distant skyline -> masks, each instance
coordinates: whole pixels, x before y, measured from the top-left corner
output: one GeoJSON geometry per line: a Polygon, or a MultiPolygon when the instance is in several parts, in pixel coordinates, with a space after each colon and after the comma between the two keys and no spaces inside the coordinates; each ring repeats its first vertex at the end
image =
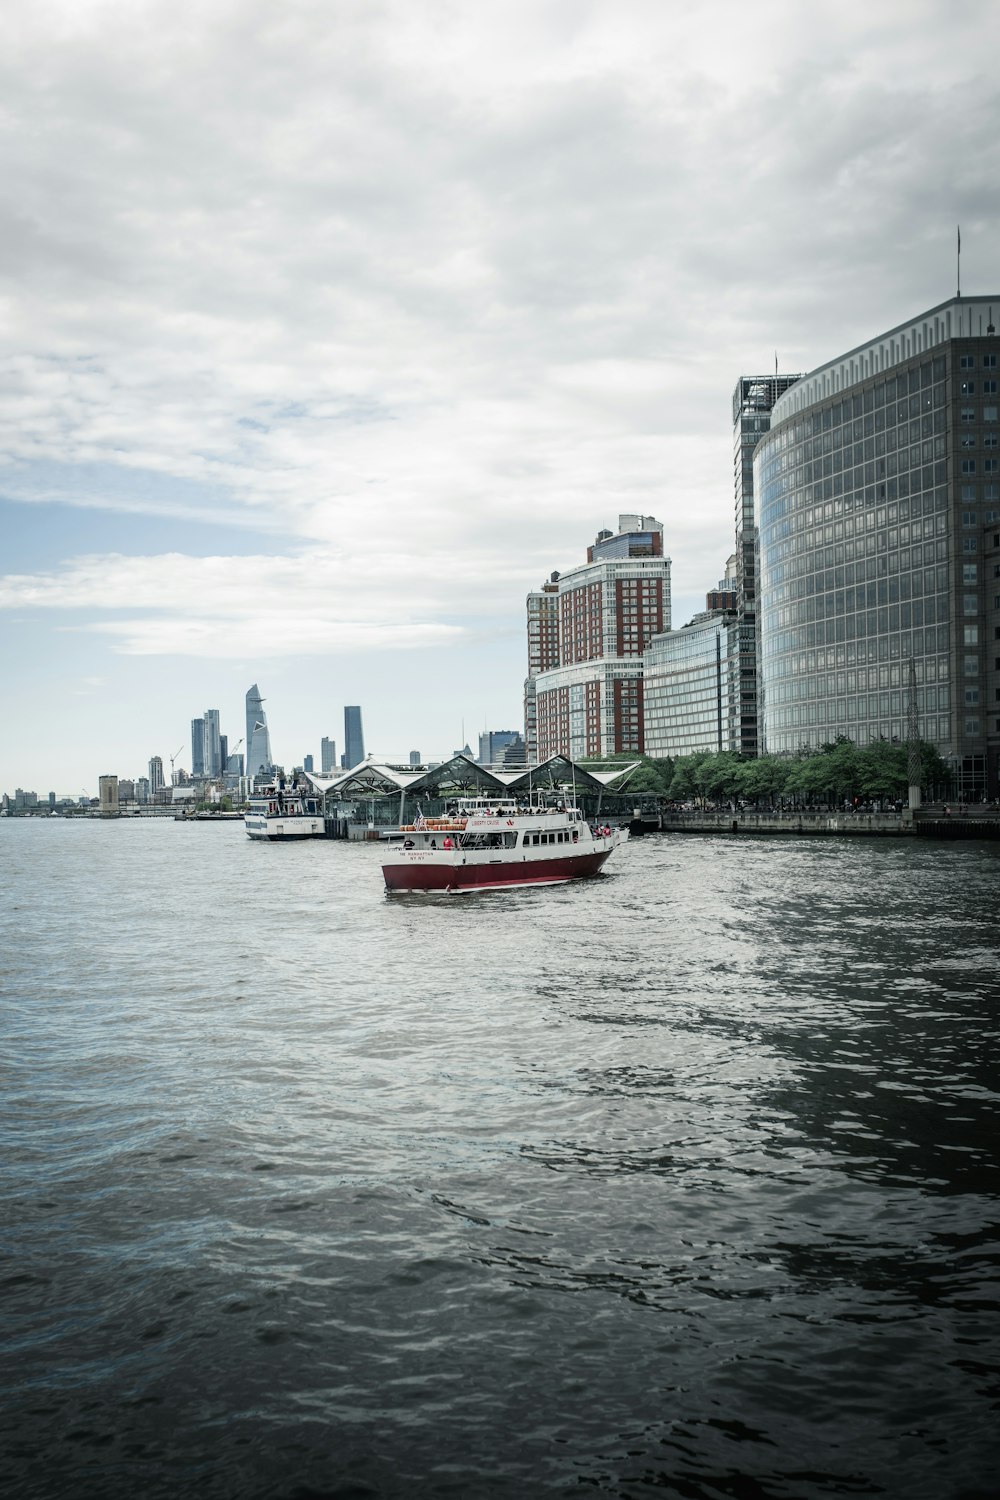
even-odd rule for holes
{"type": "Polygon", "coordinates": [[[984,0],[846,3],[827,13],[786,0],[680,7],[647,0],[484,0],[480,3],[217,3],[182,12],[158,0],[121,9],[93,0],[39,0],[4,36],[0,193],[0,605],[6,714],[0,729],[0,788],[95,794],[99,774],[145,775],[150,757],[190,759],[190,721],[211,705],[235,744],[250,683],[261,686],[275,759],[289,766],[342,732],[344,704],[360,704],[371,751],[405,762],[414,743],[435,760],[484,730],[521,725],[526,591],[580,562],[598,530],[634,510],[664,521],[677,627],[699,609],[734,549],[731,395],[738,376],[812,368],[952,295],[956,286],[956,225],[962,224],[962,292],[986,295],[999,286],[998,11],[984,0]]]}

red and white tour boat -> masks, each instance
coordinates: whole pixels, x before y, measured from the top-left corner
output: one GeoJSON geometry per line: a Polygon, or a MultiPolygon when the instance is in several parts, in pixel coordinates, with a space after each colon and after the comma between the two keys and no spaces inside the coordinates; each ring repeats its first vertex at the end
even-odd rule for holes
{"type": "Polygon", "coordinates": [[[382,865],[388,891],[460,892],[562,883],[597,874],[614,850],[628,839],[628,829],[590,825],[577,808],[565,805],[526,805],[513,800],[478,798],[458,800],[452,812],[438,818],[422,818],[400,828],[401,841],[394,842],[382,865]]]}

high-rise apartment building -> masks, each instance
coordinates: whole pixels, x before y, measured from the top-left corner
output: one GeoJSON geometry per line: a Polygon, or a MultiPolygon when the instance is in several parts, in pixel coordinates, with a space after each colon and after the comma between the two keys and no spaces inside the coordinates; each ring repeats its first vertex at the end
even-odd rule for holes
{"type": "Polygon", "coordinates": [[[352,705],[344,707],[344,726],[345,752],[343,764],[345,769],[352,769],[365,759],[364,739],[362,725],[362,714],[360,706],[352,705]]]}
{"type": "Polygon", "coordinates": [[[601,530],[583,565],[549,579],[555,593],[556,661],[552,660],[551,638],[546,642],[541,631],[552,607],[552,588],[548,585],[528,598],[529,678],[526,687],[526,738],[532,760],[562,752],[575,758],[644,750],[643,653],[652,637],[670,628],[670,559],[664,555],[662,524],[650,516],[620,515],[618,533],[601,530]],[[547,663],[530,676],[532,661],[547,663]],[[535,722],[527,717],[530,703],[535,722]]]}
{"type": "Polygon", "coordinates": [[[191,720],[192,775],[198,777],[205,775],[205,723],[204,716],[191,720]]]}
{"type": "Polygon", "coordinates": [[[252,781],[262,769],[272,767],[273,760],[266,717],[263,706],[263,701],[256,683],[247,690],[245,701],[246,721],[246,775],[252,781]]]}
{"type": "Polygon", "coordinates": [[[911,665],[919,732],[952,761],[961,797],[1000,795],[1000,582],[994,575],[1000,538],[1000,351],[994,319],[1000,294],[990,298],[954,298],[810,372],[776,399],[754,457],[754,483],[760,540],[761,679],[765,749],[788,753],[844,735],[858,742],[906,739],[911,665]]]}
{"type": "Polygon", "coordinates": [[[559,647],[558,572],[553,572],[540,590],[531,592],[527,597],[528,672],[524,689],[525,740],[528,759],[533,762],[537,759],[537,721],[535,691],[535,683],[538,675],[559,665],[559,647]]]}
{"type": "Polygon", "coordinates": [[[164,779],[163,762],[161,756],[152,756],[149,762],[149,781],[150,795],[153,796],[164,787],[164,779]]]}
{"type": "Polygon", "coordinates": [[[221,774],[223,764],[220,725],[220,713],[218,709],[207,709],[204,714],[204,773],[207,777],[216,778],[221,774]]]}
{"type": "Polygon", "coordinates": [[[772,375],[739,378],[733,394],[735,535],[736,539],[736,606],[741,626],[741,691],[739,703],[740,725],[739,748],[744,755],[755,756],[759,749],[759,708],[757,700],[759,625],[757,614],[758,531],[754,500],[753,455],[762,437],[769,429],[774,402],[802,376],[776,373],[772,375]]]}
{"type": "Polygon", "coordinates": [[[336,754],[335,741],[327,737],[323,737],[321,741],[321,773],[325,775],[333,773],[336,769],[336,754]]]}

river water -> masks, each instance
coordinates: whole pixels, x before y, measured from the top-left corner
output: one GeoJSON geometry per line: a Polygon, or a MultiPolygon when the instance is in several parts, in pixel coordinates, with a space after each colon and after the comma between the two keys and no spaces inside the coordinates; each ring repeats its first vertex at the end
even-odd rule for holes
{"type": "Polygon", "coordinates": [[[997,1495],[1000,1449],[998,1025],[1000,846],[883,840],[648,837],[619,850],[602,878],[568,887],[455,897],[385,897],[376,846],[313,841],[294,848],[251,845],[238,825],[0,821],[0,1064],[3,1068],[0,1484],[10,1497],[273,1497],[277,1500],[580,1495],[803,1500],[832,1495],[978,1500],[997,1495]]]}

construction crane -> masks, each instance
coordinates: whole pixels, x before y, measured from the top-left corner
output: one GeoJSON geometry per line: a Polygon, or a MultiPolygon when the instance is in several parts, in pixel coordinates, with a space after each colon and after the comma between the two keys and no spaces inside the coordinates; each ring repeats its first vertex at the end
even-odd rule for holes
{"type": "Polygon", "coordinates": [[[176,758],[184,747],[183,744],[169,757],[171,768],[171,784],[173,784],[174,767],[176,758]]]}

